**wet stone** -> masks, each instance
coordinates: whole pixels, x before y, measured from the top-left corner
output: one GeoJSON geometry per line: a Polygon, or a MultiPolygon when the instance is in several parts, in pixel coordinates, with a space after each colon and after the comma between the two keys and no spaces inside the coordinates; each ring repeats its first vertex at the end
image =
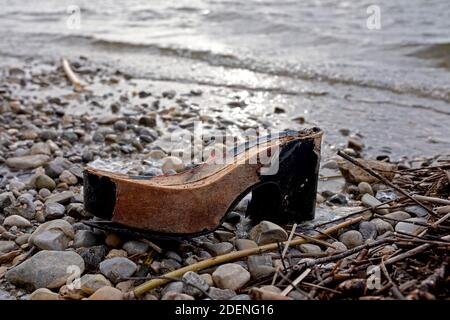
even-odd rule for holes
{"type": "Polygon", "coordinates": [[[370,184],[366,182],[361,182],[358,184],[358,188],[359,192],[361,195],[368,194],[373,196],[374,194],[373,190],[370,184]]]}
{"type": "Polygon", "coordinates": [[[170,90],[162,92],[162,96],[165,98],[169,99],[173,99],[176,95],[176,91],[174,90],[170,90]]]}
{"type": "Polygon", "coordinates": [[[360,232],[359,232],[355,230],[349,230],[351,231],[344,232],[339,238],[340,242],[342,242],[346,247],[350,249],[360,245],[363,244],[363,237],[360,232]]]}
{"type": "Polygon", "coordinates": [[[186,168],[185,167],[181,159],[177,157],[171,156],[162,159],[163,164],[161,168],[163,172],[164,173],[168,174],[170,170],[172,170],[176,172],[180,172],[184,170],[186,168]]]}
{"type": "Polygon", "coordinates": [[[82,156],[82,161],[86,163],[90,162],[94,160],[94,155],[92,151],[87,149],[83,151],[82,156]]]}
{"type": "Polygon", "coordinates": [[[32,226],[32,225],[29,220],[28,220],[21,216],[17,215],[14,215],[6,217],[3,223],[4,226],[11,226],[9,227],[15,226],[19,228],[27,228],[32,226]]]}
{"type": "Polygon", "coordinates": [[[248,249],[255,248],[258,246],[253,240],[245,239],[236,239],[235,244],[237,250],[244,250],[248,249]]]}
{"type": "Polygon", "coordinates": [[[228,300],[236,296],[236,292],[232,290],[228,289],[222,289],[214,287],[211,287],[208,292],[208,295],[214,300],[228,300]]]}
{"type": "Polygon", "coordinates": [[[53,160],[49,162],[45,169],[46,175],[47,175],[54,179],[54,178],[58,178],[64,170],[68,170],[73,164],[68,160],[64,158],[60,157],[58,157],[53,160]]]}
{"type": "Polygon", "coordinates": [[[161,261],[161,265],[160,268],[161,272],[165,273],[179,269],[181,267],[180,263],[175,260],[171,259],[164,259],[161,261]]]}
{"type": "Polygon", "coordinates": [[[166,258],[175,260],[176,261],[180,263],[182,263],[182,259],[179,254],[173,251],[168,251],[165,255],[166,258]]]}
{"type": "Polygon", "coordinates": [[[258,245],[262,245],[272,243],[279,241],[285,241],[288,237],[287,233],[284,229],[277,225],[271,222],[267,221],[263,221],[252,228],[249,235],[251,239],[255,241],[258,245]]]}
{"type": "Polygon", "coordinates": [[[162,290],[161,294],[164,295],[169,292],[173,292],[182,293],[184,292],[184,283],[180,281],[175,281],[170,283],[162,290]]]}
{"type": "Polygon", "coordinates": [[[279,293],[283,292],[279,288],[273,285],[265,285],[267,286],[263,286],[259,289],[264,290],[270,292],[279,294],[279,293]]]}
{"type": "Polygon", "coordinates": [[[241,266],[237,264],[233,263],[229,263],[220,266],[216,269],[212,275],[213,280],[217,287],[224,289],[236,290],[242,288],[250,279],[250,273],[241,266]]]}
{"type": "Polygon", "coordinates": [[[65,250],[68,247],[70,240],[63,232],[56,230],[48,230],[42,232],[37,235],[33,236],[32,243],[37,247],[42,250],[46,250],[61,251],[65,250]]]}
{"type": "Polygon", "coordinates": [[[209,286],[203,278],[195,272],[190,271],[186,273],[185,273],[182,278],[184,285],[184,292],[189,295],[194,296],[199,296],[203,295],[203,292],[207,292],[209,288],[209,286]]]}
{"type": "Polygon", "coordinates": [[[28,234],[23,234],[19,236],[15,239],[16,245],[17,243],[20,247],[21,246],[25,244],[28,243],[29,237],[32,235],[28,234]]]}
{"type": "Polygon", "coordinates": [[[328,202],[335,204],[343,205],[347,204],[348,201],[346,196],[343,194],[339,193],[331,196],[328,200],[328,202]]]}
{"type": "Polygon", "coordinates": [[[375,239],[377,235],[377,225],[372,222],[364,221],[360,223],[359,227],[359,231],[363,237],[364,240],[371,239],[375,239]]]}
{"type": "Polygon", "coordinates": [[[25,156],[8,158],[5,163],[8,167],[15,169],[22,169],[24,170],[29,169],[33,169],[44,165],[48,162],[50,158],[46,155],[38,154],[36,155],[29,155],[25,156]]]}
{"type": "Polygon", "coordinates": [[[161,299],[162,300],[196,300],[192,296],[182,293],[171,292],[167,292],[161,299]]]}
{"type": "MultiPolygon", "coordinates": [[[[367,207],[372,208],[374,207],[382,204],[379,200],[369,194],[365,193],[361,199],[362,203],[367,207]]],[[[377,213],[384,215],[389,213],[389,205],[385,204],[386,205],[383,205],[378,208],[374,209],[377,213]]]]}
{"type": "Polygon", "coordinates": [[[15,191],[21,192],[24,188],[25,190],[25,183],[15,180],[11,180],[9,186],[10,190],[15,191]]]}
{"type": "Polygon", "coordinates": [[[46,205],[52,203],[67,204],[72,200],[70,199],[74,196],[73,192],[69,191],[63,191],[63,192],[56,194],[52,195],[46,199],[45,203],[46,205]]]}
{"type": "Polygon", "coordinates": [[[121,120],[114,122],[114,129],[120,132],[122,132],[126,131],[127,127],[127,123],[125,121],[121,120]]]}
{"type": "Polygon", "coordinates": [[[45,208],[44,215],[47,220],[51,220],[60,218],[64,216],[65,208],[64,206],[58,203],[54,202],[55,203],[49,203],[45,205],[45,208]]]}
{"type": "Polygon", "coordinates": [[[115,288],[107,286],[105,286],[95,291],[88,299],[89,300],[123,300],[124,296],[122,292],[119,290],[115,288]]]}
{"type": "Polygon", "coordinates": [[[74,248],[87,247],[91,247],[93,246],[100,245],[104,237],[100,233],[87,230],[80,230],[76,232],[74,239],[73,246],[74,248]]]}
{"type": "Polygon", "coordinates": [[[81,277],[80,282],[81,287],[80,289],[85,293],[89,295],[93,294],[96,291],[101,288],[105,286],[109,286],[110,287],[112,286],[111,282],[102,275],[100,274],[86,274],[81,277]]]}
{"type": "Polygon", "coordinates": [[[230,252],[233,251],[234,247],[233,244],[232,244],[228,242],[223,242],[214,244],[206,242],[203,245],[205,249],[213,255],[216,256],[225,254],[230,252]]]}
{"type": "Polygon", "coordinates": [[[122,239],[117,235],[113,233],[111,233],[106,236],[105,242],[109,247],[116,248],[122,247],[122,239]]]}
{"type": "MultiPolygon", "coordinates": [[[[390,219],[400,220],[405,220],[411,218],[411,215],[406,212],[402,211],[396,211],[383,216],[390,219]]],[[[397,223],[397,221],[393,221],[387,220],[392,226],[395,226],[397,223]]]]}
{"type": "Polygon", "coordinates": [[[225,221],[225,222],[233,224],[239,223],[241,219],[241,215],[239,213],[232,211],[226,216],[225,221]]]}
{"type": "Polygon", "coordinates": [[[275,269],[272,263],[272,259],[270,255],[264,254],[266,255],[255,255],[248,257],[247,264],[251,275],[255,280],[273,273],[275,269]]]}
{"type": "Polygon", "coordinates": [[[79,218],[83,217],[87,217],[91,216],[84,210],[84,205],[81,203],[71,203],[66,207],[67,211],[67,214],[72,217],[79,218]]]}
{"type": "Polygon", "coordinates": [[[13,241],[6,241],[0,240],[0,254],[8,253],[9,252],[15,250],[19,249],[18,248],[17,244],[13,241]]]}
{"type": "Polygon", "coordinates": [[[415,222],[422,223],[426,223],[426,219],[424,218],[419,218],[415,217],[417,218],[409,218],[402,222],[399,222],[395,227],[395,231],[397,232],[401,232],[406,233],[412,235],[417,235],[421,232],[426,229],[426,227],[418,225],[412,224],[415,222]],[[409,222],[414,222],[412,223],[407,223],[409,222]]]}
{"type": "Polygon", "coordinates": [[[4,208],[5,208],[13,204],[15,200],[15,198],[12,192],[5,192],[1,194],[0,195],[0,212],[2,212],[4,208]]]}
{"type": "Polygon", "coordinates": [[[233,232],[218,230],[214,232],[215,237],[219,240],[222,241],[228,241],[232,239],[235,235],[233,232]]]}
{"type": "Polygon", "coordinates": [[[101,245],[99,246],[94,246],[87,248],[80,248],[76,249],[76,251],[83,259],[85,263],[86,269],[90,271],[94,271],[98,269],[99,265],[103,260],[107,254],[107,250],[106,246],[101,245]]]}
{"type": "Polygon", "coordinates": [[[81,273],[84,271],[84,261],[77,253],[70,251],[40,251],[30,258],[7,272],[6,275],[6,280],[16,285],[32,289],[43,288],[58,288],[65,284],[67,280],[72,274],[67,272],[68,268],[72,266],[78,267],[81,273]]]}
{"type": "Polygon", "coordinates": [[[365,146],[363,142],[358,138],[354,137],[352,137],[348,139],[348,147],[354,149],[352,150],[361,151],[363,150],[365,146]]]}
{"type": "Polygon", "coordinates": [[[48,247],[62,248],[67,247],[68,242],[74,238],[74,234],[73,227],[67,222],[61,219],[50,221],[42,224],[33,232],[29,240],[30,244],[35,244],[38,248],[45,249],[48,247]],[[41,236],[42,233],[45,236],[41,236]],[[56,243],[52,243],[53,240],[56,243]]]}
{"type": "Polygon", "coordinates": [[[77,178],[73,173],[68,170],[64,170],[59,176],[59,181],[67,184],[70,185],[74,185],[78,183],[78,179],[77,178]]]}
{"type": "Polygon", "coordinates": [[[51,178],[48,176],[43,174],[36,177],[35,183],[35,187],[40,190],[43,189],[51,190],[55,189],[56,185],[55,181],[51,178]]]}
{"type": "Polygon", "coordinates": [[[67,131],[63,131],[61,138],[71,143],[73,143],[77,141],[78,140],[78,136],[75,132],[66,130],[67,131]]]}
{"type": "Polygon", "coordinates": [[[322,252],[321,248],[317,245],[306,243],[308,244],[302,244],[298,246],[299,251],[303,253],[313,254],[317,254],[322,252]]]}
{"type": "Polygon", "coordinates": [[[49,130],[41,130],[39,134],[40,138],[45,141],[48,140],[56,140],[58,137],[58,133],[56,130],[52,129],[47,129],[49,130]]]}
{"type": "Polygon", "coordinates": [[[376,226],[376,228],[378,235],[382,235],[387,232],[392,231],[393,231],[393,229],[392,225],[388,222],[384,220],[379,218],[374,218],[376,219],[372,219],[371,222],[372,223],[376,226]]]}
{"type": "Polygon", "coordinates": [[[36,301],[45,300],[61,300],[60,295],[46,288],[40,288],[36,290],[30,295],[30,300],[38,300],[36,301]]]}
{"type": "Polygon", "coordinates": [[[155,127],[156,125],[156,119],[153,117],[146,116],[142,116],[139,120],[139,125],[140,125],[148,127],[155,127]]]}
{"type": "Polygon", "coordinates": [[[138,241],[129,241],[125,243],[124,242],[123,248],[127,253],[130,256],[140,254],[144,254],[148,251],[149,247],[148,245],[142,242],[138,241]]]}
{"type": "Polygon", "coordinates": [[[43,199],[44,199],[51,195],[51,191],[49,189],[43,188],[39,190],[38,195],[43,199]]]}
{"type": "Polygon", "coordinates": [[[33,155],[42,154],[47,155],[51,155],[51,151],[49,145],[46,143],[42,142],[38,142],[33,145],[30,150],[30,154],[33,155]]]}
{"type": "Polygon", "coordinates": [[[137,269],[137,265],[129,259],[122,257],[116,257],[114,258],[108,259],[101,262],[99,266],[100,272],[104,275],[110,280],[115,283],[125,278],[130,277],[135,273],[137,269]]]}
{"type": "Polygon", "coordinates": [[[410,214],[414,217],[426,217],[428,214],[427,210],[417,205],[412,205],[414,206],[409,206],[404,208],[403,210],[406,212],[410,214]]]}

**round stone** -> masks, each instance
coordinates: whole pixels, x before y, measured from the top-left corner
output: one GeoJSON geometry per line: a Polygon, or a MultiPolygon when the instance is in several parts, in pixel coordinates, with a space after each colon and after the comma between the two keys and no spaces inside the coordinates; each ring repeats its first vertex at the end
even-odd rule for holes
{"type": "Polygon", "coordinates": [[[162,159],[162,172],[166,174],[170,172],[170,170],[174,170],[175,172],[179,172],[183,171],[185,167],[181,159],[177,157],[171,156],[170,156],[162,159]]]}
{"type": "Polygon", "coordinates": [[[372,196],[374,195],[372,188],[370,184],[366,182],[361,182],[358,184],[358,188],[361,195],[368,194],[372,196]]]}
{"type": "Polygon", "coordinates": [[[35,181],[35,187],[40,190],[40,189],[44,189],[51,190],[55,189],[56,185],[55,181],[50,177],[44,174],[42,174],[37,177],[35,181]]]}
{"type": "Polygon", "coordinates": [[[346,247],[350,249],[360,245],[363,244],[363,237],[360,232],[359,232],[355,230],[349,230],[351,231],[344,232],[339,238],[340,242],[342,242],[346,247]]]}
{"type": "Polygon", "coordinates": [[[229,263],[220,266],[216,269],[212,275],[213,280],[217,287],[224,289],[237,290],[241,288],[249,281],[251,277],[250,273],[238,264],[233,263],[229,263]]]}
{"type": "Polygon", "coordinates": [[[19,228],[27,228],[32,226],[32,224],[28,220],[21,216],[17,215],[13,215],[6,217],[3,223],[4,226],[11,226],[9,227],[15,226],[19,228]]]}

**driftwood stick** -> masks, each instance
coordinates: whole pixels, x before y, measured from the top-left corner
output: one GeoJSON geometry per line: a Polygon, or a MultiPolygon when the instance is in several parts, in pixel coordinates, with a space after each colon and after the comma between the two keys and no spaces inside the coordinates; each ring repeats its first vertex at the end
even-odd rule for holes
{"type": "MultiPolygon", "coordinates": [[[[401,222],[414,225],[417,225],[429,228],[438,228],[446,230],[450,230],[450,227],[440,226],[439,224],[433,223],[435,224],[423,223],[425,222],[412,221],[402,220],[391,218],[386,217],[382,215],[376,214],[374,216],[383,220],[391,221],[396,222],[401,222]]],[[[445,219],[441,221],[445,221],[448,217],[445,219]]],[[[440,220],[439,218],[438,222],[440,220]]]]}
{"type": "Polygon", "coordinates": [[[450,212],[447,213],[447,214],[442,217],[432,224],[433,227],[437,227],[438,226],[443,222],[450,218],[450,212]]]}
{"type": "Polygon", "coordinates": [[[401,292],[397,285],[395,284],[390,276],[388,271],[383,261],[382,261],[380,265],[381,270],[382,270],[391,286],[390,290],[394,297],[400,300],[405,300],[405,297],[401,292]]]}
{"type": "Polygon", "coordinates": [[[162,253],[164,251],[161,248],[151,241],[147,239],[141,239],[140,241],[145,243],[154,250],[158,253],[162,253]]]}
{"type": "Polygon", "coordinates": [[[380,245],[385,243],[394,241],[393,239],[387,238],[382,238],[384,239],[377,240],[371,243],[358,246],[340,253],[330,256],[316,259],[313,261],[308,262],[297,265],[298,266],[304,265],[307,267],[311,267],[318,264],[322,264],[342,259],[346,257],[361,251],[361,250],[376,247],[380,245]]]}
{"type": "Polygon", "coordinates": [[[357,160],[343,152],[339,150],[337,153],[338,155],[355,165],[359,167],[371,175],[380,180],[389,186],[393,188],[407,197],[429,212],[431,215],[436,216],[436,214],[429,208],[416,199],[403,189],[400,187],[394,184],[386,178],[365,165],[361,163],[357,160]]]}
{"type": "Polygon", "coordinates": [[[293,236],[295,233],[296,227],[297,229],[297,225],[295,222],[290,233],[287,241],[282,252],[281,257],[282,261],[284,261],[284,258],[287,252],[289,245],[292,240],[293,236]]]}
{"type": "Polygon", "coordinates": [[[72,84],[76,92],[81,92],[84,90],[84,86],[76,75],[73,71],[67,59],[63,58],[62,57],[61,64],[62,62],[62,67],[68,79],[72,84]]]}
{"type": "MultiPolygon", "coordinates": [[[[387,265],[395,263],[400,261],[406,258],[411,257],[415,255],[425,251],[429,249],[432,245],[427,243],[419,246],[415,248],[398,255],[391,258],[385,261],[385,265],[387,265]]],[[[450,240],[450,235],[440,238],[443,240],[450,240]]]]}
{"type": "Polygon", "coordinates": [[[389,200],[372,207],[365,208],[361,210],[356,211],[345,216],[316,225],[313,227],[316,228],[321,227],[329,224],[339,222],[354,216],[356,216],[364,213],[381,207],[387,204],[389,204],[396,201],[400,201],[406,198],[407,197],[400,197],[402,198],[389,200]]]}
{"type": "Polygon", "coordinates": [[[335,249],[335,247],[331,244],[325,241],[321,240],[315,238],[304,234],[296,233],[294,234],[296,235],[310,241],[311,242],[317,243],[321,245],[335,249]]]}
{"type": "MultiPolygon", "coordinates": [[[[259,254],[270,251],[276,250],[278,247],[277,242],[265,245],[240,251],[233,252],[208,259],[199,262],[168,273],[163,276],[173,278],[181,278],[187,271],[198,271],[218,265],[253,255],[259,254]]],[[[135,288],[133,292],[134,296],[138,297],[142,296],[145,292],[158,287],[171,281],[167,279],[154,279],[146,282],[135,288]]],[[[322,238],[327,234],[332,234],[343,228],[347,227],[362,220],[362,217],[358,217],[349,220],[337,225],[324,230],[322,234],[317,235],[317,238],[322,238]]],[[[308,242],[304,239],[297,239],[290,242],[290,247],[308,242]]]]}
{"type": "Polygon", "coordinates": [[[286,296],[293,288],[294,290],[294,286],[297,286],[311,271],[311,269],[309,268],[302,273],[288,286],[281,292],[281,295],[286,296]]]}
{"type": "Polygon", "coordinates": [[[442,206],[435,208],[436,213],[439,214],[445,214],[450,213],[450,205],[446,205],[448,206],[442,206]]]}
{"type": "Polygon", "coordinates": [[[302,282],[302,285],[304,285],[315,288],[316,289],[320,289],[331,292],[337,294],[341,294],[341,292],[336,290],[332,289],[322,286],[307,282],[302,282]]]}

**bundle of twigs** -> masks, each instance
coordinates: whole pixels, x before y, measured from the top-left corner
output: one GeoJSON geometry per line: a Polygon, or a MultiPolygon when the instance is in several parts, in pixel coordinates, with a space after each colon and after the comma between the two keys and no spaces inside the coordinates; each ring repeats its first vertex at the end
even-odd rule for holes
{"type": "MultiPolygon", "coordinates": [[[[343,157],[376,177],[397,191],[401,197],[389,202],[390,207],[398,209],[410,205],[419,205],[429,211],[427,222],[413,222],[423,227],[417,235],[398,232],[388,232],[372,242],[341,252],[337,252],[327,255],[302,255],[304,259],[292,266],[287,261],[282,264],[290,266],[277,271],[280,279],[276,284],[286,294],[286,287],[296,290],[303,295],[304,299],[342,299],[346,298],[367,299],[447,299],[449,295],[448,285],[449,277],[450,219],[450,160],[442,161],[439,165],[398,171],[393,182],[388,181],[376,172],[366,167],[361,163],[345,154],[340,153],[343,157]],[[296,281],[300,276],[302,281],[296,281]]],[[[270,284],[272,277],[261,280],[258,284],[270,284]]],[[[389,221],[395,220],[373,213],[376,217],[389,221]]],[[[364,215],[370,208],[356,213],[352,216],[364,215]]],[[[290,260],[295,257],[280,255],[280,259],[290,260]]]]}

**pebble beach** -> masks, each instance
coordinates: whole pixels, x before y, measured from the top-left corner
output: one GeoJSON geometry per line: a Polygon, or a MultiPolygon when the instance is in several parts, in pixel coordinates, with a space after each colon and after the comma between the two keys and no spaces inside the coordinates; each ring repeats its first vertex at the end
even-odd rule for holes
{"type": "MultiPolygon", "coordinates": [[[[61,67],[60,60],[49,63],[33,61],[0,70],[0,299],[22,300],[105,299],[184,300],[206,299],[221,300],[251,300],[265,296],[292,300],[357,298],[371,294],[358,289],[359,281],[336,285],[331,296],[320,294],[320,286],[311,291],[311,278],[298,291],[276,276],[281,270],[303,264],[316,267],[323,272],[349,265],[359,258],[357,252],[338,263],[334,261],[320,263],[318,259],[364,246],[371,246],[394,232],[415,235],[425,230],[430,214],[417,204],[383,205],[386,201],[401,200],[397,191],[383,183],[345,168],[335,151],[339,149],[354,157],[364,157],[367,147],[362,136],[349,129],[342,128],[338,145],[324,140],[315,220],[299,225],[297,230],[311,237],[317,235],[314,226],[366,209],[373,214],[322,240],[311,241],[288,248],[283,255],[276,251],[254,255],[197,272],[187,272],[180,278],[151,290],[137,298],[129,293],[145,281],[216,256],[287,240],[293,226],[282,226],[266,221],[255,224],[244,215],[250,195],[240,202],[215,232],[197,238],[155,243],[89,227],[84,222],[98,220],[83,208],[83,169],[88,166],[134,175],[155,176],[180,172],[193,165],[173,155],[173,132],[192,129],[196,121],[203,123],[205,132],[216,133],[225,130],[239,139],[241,132],[250,128],[267,128],[284,116],[285,110],[280,107],[262,117],[251,117],[251,97],[243,96],[240,90],[227,89],[226,94],[200,86],[143,80],[91,61],[83,56],[70,61],[71,67],[87,86],[84,91],[76,92],[61,67]],[[73,277],[79,279],[79,286],[71,286],[73,277]]],[[[382,171],[414,170],[447,163],[450,154],[444,152],[431,157],[405,157],[392,161],[385,155],[370,157],[383,166],[382,171]]],[[[390,241],[373,254],[387,259],[398,254],[400,247],[390,241]]],[[[203,140],[202,148],[225,148],[223,144],[203,140]]],[[[306,127],[304,117],[295,117],[289,123],[306,127]]],[[[438,214],[446,215],[446,207],[438,214]]],[[[184,141],[180,140],[178,145],[182,149],[184,141]]],[[[413,292],[413,285],[405,291],[413,292]]],[[[443,199],[449,199],[445,190],[443,199]]],[[[357,279],[367,280],[365,275],[357,279]]],[[[296,234],[292,239],[302,238],[296,234]]]]}

